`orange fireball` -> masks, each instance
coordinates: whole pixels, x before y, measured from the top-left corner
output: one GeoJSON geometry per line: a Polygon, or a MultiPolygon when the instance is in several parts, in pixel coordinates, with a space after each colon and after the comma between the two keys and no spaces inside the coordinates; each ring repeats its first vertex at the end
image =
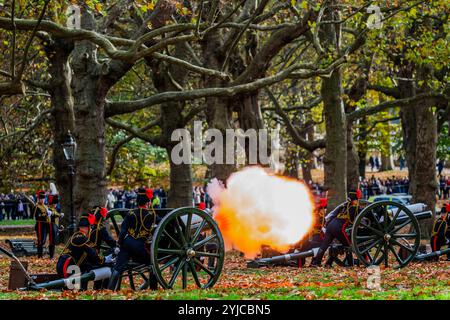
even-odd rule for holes
{"type": "Polygon", "coordinates": [[[308,233],[312,226],[314,206],[310,192],[306,185],[298,181],[270,174],[260,167],[248,167],[231,175],[227,182],[226,188],[215,179],[209,184],[207,190],[214,202],[213,212],[226,242],[227,248],[233,247],[242,252],[249,258],[256,256],[260,251],[262,245],[268,245],[280,251],[288,250],[289,246],[299,241],[308,233]]]}

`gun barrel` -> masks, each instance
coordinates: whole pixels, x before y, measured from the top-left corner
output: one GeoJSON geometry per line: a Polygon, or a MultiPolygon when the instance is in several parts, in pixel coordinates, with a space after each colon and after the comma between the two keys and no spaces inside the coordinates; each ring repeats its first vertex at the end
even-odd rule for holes
{"type": "Polygon", "coordinates": [[[420,254],[415,256],[415,259],[421,261],[423,261],[434,257],[438,257],[445,254],[450,254],[450,248],[447,248],[447,249],[436,251],[429,253],[420,254]]]}
{"type": "Polygon", "coordinates": [[[257,259],[250,261],[247,263],[247,267],[252,268],[256,268],[269,265],[272,264],[284,262],[287,262],[291,260],[294,260],[302,258],[311,257],[315,256],[317,254],[318,248],[313,248],[313,249],[306,251],[300,252],[296,252],[288,254],[266,258],[257,259]]]}
{"type": "MultiPolygon", "coordinates": [[[[406,208],[415,216],[417,220],[423,220],[428,219],[432,217],[432,213],[429,209],[428,211],[426,205],[422,203],[415,203],[417,204],[406,205],[406,208]]],[[[401,224],[409,219],[406,213],[402,210],[401,210],[397,218],[397,224],[401,224]]],[[[398,208],[388,209],[388,213],[393,216],[397,214],[397,210],[399,210],[398,208]]]]}
{"type": "Polygon", "coordinates": [[[78,280],[76,277],[79,277],[79,282],[80,284],[84,282],[101,280],[109,278],[111,275],[111,269],[108,267],[102,267],[104,268],[99,268],[83,274],[79,275],[73,275],[67,278],[60,279],[44,283],[41,283],[30,286],[28,289],[35,290],[45,289],[49,290],[54,289],[61,289],[61,288],[73,286],[78,280]]]}

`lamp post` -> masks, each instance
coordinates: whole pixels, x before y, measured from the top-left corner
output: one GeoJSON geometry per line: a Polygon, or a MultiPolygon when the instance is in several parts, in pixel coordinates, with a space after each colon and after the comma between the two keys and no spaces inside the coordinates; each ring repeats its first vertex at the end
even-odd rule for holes
{"type": "Polygon", "coordinates": [[[74,210],[73,191],[73,183],[75,172],[75,154],[77,145],[72,135],[69,130],[62,146],[65,158],[68,164],[69,185],[70,201],[70,222],[68,228],[68,232],[70,236],[75,232],[76,226],[74,210]]]}

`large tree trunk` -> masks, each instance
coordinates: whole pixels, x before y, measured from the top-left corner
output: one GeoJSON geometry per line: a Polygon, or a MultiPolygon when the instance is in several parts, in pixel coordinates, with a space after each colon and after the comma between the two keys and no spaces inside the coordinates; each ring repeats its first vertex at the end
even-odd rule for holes
{"type": "Polygon", "coordinates": [[[346,136],[347,142],[347,188],[355,189],[358,187],[360,174],[359,169],[359,164],[360,162],[358,154],[356,151],[355,145],[353,139],[353,123],[348,123],[347,126],[346,136]]]}
{"type": "MultiPolygon", "coordinates": [[[[168,196],[168,206],[173,207],[177,207],[192,206],[193,189],[192,188],[192,173],[191,162],[178,164],[175,164],[171,156],[172,150],[177,143],[171,141],[171,135],[175,130],[186,127],[186,124],[183,115],[183,111],[187,105],[183,102],[170,102],[161,104],[161,121],[162,137],[160,146],[165,148],[168,154],[170,165],[170,190],[168,196]]],[[[174,80],[182,87],[185,85],[187,74],[186,70],[175,65],[168,66],[164,63],[160,63],[157,61],[149,60],[148,62],[151,66],[153,71],[152,74],[153,83],[159,92],[173,91],[180,90],[174,85],[174,80]]],[[[189,53],[185,45],[175,45],[174,56],[181,59],[188,59],[189,53]]]]}
{"type": "MultiPolygon", "coordinates": [[[[325,187],[328,192],[328,202],[329,208],[333,208],[346,200],[347,182],[347,126],[343,98],[342,79],[341,68],[336,68],[329,77],[323,77],[321,85],[321,95],[323,99],[324,112],[326,131],[326,148],[323,160],[324,165],[325,187]]],[[[328,25],[324,25],[320,35],[323,42],[322,46],[331,50],[336,53],[340,51],[340,26],[328,25]]],[[[324,17],[330,20],[339,19],[339,15],[329,10],[324,17]]]]}
{"type": "Polygon", "coordinates": [[[60,196],[61,206],[61,211],[66,214],[63,219],[63,224],[68,225],[70,216],[70,200],[69,179],[67,162],[64,156],[62,145],[68,132],[74,132],[74,122],[75,122],[71,89],[71,69],[68,61],[71,50],[72,51],[73,45],[62,40],[55,40],[53,44],[46,48],[50,64],[49,71],[51,75],[51,103],[54,110],[52,114],[53,140],[53,164],[55,171],[56,184],[60,196]]]}
{"type": "MultiPolygon", "coordinates": [[[[209,169],[212,178],[217,178],[225,183],[228,178],[236,169],[236,164],[226,164],[226,147],[225,145],[226,129],[233,129],[232,118],[233,107],[229,99],[219,98],[206,98],[206,117],[209,129],[217,129],[222,132],[223,140],[223,163],[215,163],[211,164],[209,169]]],[[[204,64],[205,67],[217,70],[220,70],[222,63],[225,58],[218,48],[220,48],[222,43],[220,34],[217,32],[206,34],[202,45],[204,64]]],[[[205,76],[204,82],[213,87],[221,87],[225,85],[225,83],[215,77],[205,76]]]]}
{"type": "MultiPolygon", "coordinates": [[[[430,105],[425,102],[415,104],[414,109],[410,106],[406,107],[401,110],[401,115],[403,135],[403,141],[408,169],[410,184],[409,192],[413,197],[412,202],[424,202],[434,214],[435,211],[436,201],[436,188],[437,188],[435,172],[436,155],[437,133],[437,126],[436,117],[430,105]]],[[[399,83],[400,97],[404,98],[415,96],[415,86],[413,81],[401,80],[399,83]]],[[[432,227],[432,219],[424,221],[420,221],[422,238],[429,239],[432,227]]],[[[412,79],[413,73],[411,66],[405,66],[403,70],[402,78],[412,79]]]]}
{"type": "MultiPolygon", "coordinates": [[[[170,188],[168,196],[168,206],[174,208],[188,206],[192,206],[193,202],[192,175],[191,164],[176,164],[170,160],[170,188]]],[[[169,145],[166,149],[169,157],[169,160],[173,148],[169,145]]]]}
{"type": "MultiPolygon", "coordinates": [[[[78,144],[76,160],[75,208],[77,216],[96,205],[104,206],[106,202],[105,156],[105,126],[104,115],[105,97],[109,87],[102,86],[103,82],[99,81],[102,75],[107,70],[102,70],[102,65],[97,62],[96,50],[95,45],[88,41],[81,41],[76,43],[72,58],[72,66],[74,73],[72,84],[72,91],[74,99],[75,121],[75,136],[78,144]]],[[[82,16],[82,27],[89,30],[95,30],[95,22],[92,15],[86,12],[82,16]]]]}
{"type": "Polygon", "coordinates": [[[327,138],[326,141],[326,149],[323,162],[324,162],[325,187],[328,191],[329,203],[330,208],[334,208],[339,204],[345,201],[346,197],[347,161],[347,148],[346,123],[343,103],[342,98],[342,93],[341,74],[339,68],[332,73],[331,77],[322,79],[321,94],[323,98],[327,138]]]}
{"type": "Polygon", "coordinates": [[[393,160],[391,152],[391,149],[390,144],[387,149],[387,152],[382,152],[381,155],[381,166],[380,171],[388,171],[393,170],[394,166],[393,164],[393,160]]]}

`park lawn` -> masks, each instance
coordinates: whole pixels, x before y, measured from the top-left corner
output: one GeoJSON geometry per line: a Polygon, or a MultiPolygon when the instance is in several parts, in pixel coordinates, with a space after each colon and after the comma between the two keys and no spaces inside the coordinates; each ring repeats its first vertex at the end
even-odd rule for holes
{"type": "MultiPolygon", "coordinates": [[[[414,263],[401,270],[381,269],[381,290],[369,290],[366,285],[368,275],[366,269],[361,267],[347,268],[336,267],[331,269],[319,268],[306,268],[302,269],[281,267],[257,269],[247,269],[245,265],[245,259],[234,252],[228,252],[223,272],[218,282],[212,289],[202,290],[189,286],[187,290],[166,290],[134,292],[126,288],[118,292],[89,290],[84,292],[67,291],[63,292],[53,291],[29,292],[7,291],[9,267],[9,262],[5,257],[0,257],[0,299],[74,299],[97,300],[147,299],[152,300],[185,299],[191,300],[204,299],[261,299],[278,300],[355,299],[450,299],[450,277],[449,270],[450,262],[442,260],[437,263],[414,263]]],[[[29,269],[31,273],[54,272],[56,260],[28,258],[30,265],[29,269]]]]}
{"type": "Polygon", "coordinates": [[[17,226],[28,225],[34,225],[35,223],[34,219],[26,219],[24,220],[4,220],[0,221],[0,226],[12,226],[19,225],[17,226]]]}

